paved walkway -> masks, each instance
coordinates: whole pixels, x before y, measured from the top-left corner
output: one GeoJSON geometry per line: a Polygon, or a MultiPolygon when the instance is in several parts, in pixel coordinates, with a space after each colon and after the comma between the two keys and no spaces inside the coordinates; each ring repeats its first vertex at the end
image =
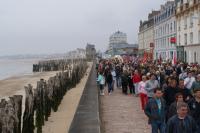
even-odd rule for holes
{"type": "Polygon", "coordinates": [[[105,96],[101,96],[100,100],[101,104],[100,106],[101,110],[102,131],[104,133],[150,133],[150,127],[147,123],[147,117],[145,116],[143,111],[141,110],[139,98],[137,97],[122,94],[121,89],[115,89],[115,90],[111,95],[105,94],[105,96]]]}
{"type": "Polygon", "coordinates": [[[96,73],[94,64],[84,90],[75,115],[73,119],[73,121],[70,128],[69,133],[100,133],[100,129],[99,110],[99,102],[98,91],[96,83],[96,73]]]}

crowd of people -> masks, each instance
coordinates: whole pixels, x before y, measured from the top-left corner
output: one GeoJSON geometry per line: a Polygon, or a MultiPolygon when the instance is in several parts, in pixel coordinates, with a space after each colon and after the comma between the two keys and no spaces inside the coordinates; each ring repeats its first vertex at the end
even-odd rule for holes
{"type": "Polygon", "coordinates": [[[164,62],[158,61],[151,61],[141,62],[137,60],[126,60],[115,58],[107,60],[102,59],[98,62],[96,66],[97,74],[97,81],[99,85],[100,91],[100,95],[104,95],[105,90],[107,90],[103,88],[108,88],[108,94],[111,95],[114,90],[115,86],[120,89],[121,87],[123,95],[132,95],[136,97],[140,97],[141,104],[141,108],[149,119],[148,121],[152,128],[152,133],[200,133],[200,70],[200,66],[196,63],[186,64],[188,63],[178,62],[175,64],[173,64],[169,61],[164,62]]]}

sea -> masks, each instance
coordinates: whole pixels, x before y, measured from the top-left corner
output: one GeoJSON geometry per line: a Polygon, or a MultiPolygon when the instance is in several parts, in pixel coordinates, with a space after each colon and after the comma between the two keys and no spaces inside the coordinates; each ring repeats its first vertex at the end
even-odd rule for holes
{"type": "Polygon", "coordinates": [[[30,75],[34,73],[32,73],[33,65],[34,64],[38,62],[38,60],[36,59],[0,59],[0,80],[6,79],[11,77],[25,75],[30,75]]]}

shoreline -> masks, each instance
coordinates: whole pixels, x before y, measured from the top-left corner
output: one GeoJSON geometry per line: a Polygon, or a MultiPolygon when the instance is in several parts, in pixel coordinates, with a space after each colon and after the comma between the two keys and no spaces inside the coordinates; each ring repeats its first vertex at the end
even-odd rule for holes
{"type": "Polygon", "coordinates": [[[41,72],[28,74],[16,75],[9,77],[5,79],[0,80],[0,99],[10,97],[8,96],[17,95],[23,95],[24,98],[23,92],[24,93],[25,93],[24,88],[24,86],[27,86],[29,84],[33,85],[33,88],[35,88],[38,80],[39,81],[42,77],[44,80],[48,80],[51,77],[56,75],[59,71],[55,71],[51,72],[41,72]],[[22,94],[18,93],[21,92],[22,94]]]}

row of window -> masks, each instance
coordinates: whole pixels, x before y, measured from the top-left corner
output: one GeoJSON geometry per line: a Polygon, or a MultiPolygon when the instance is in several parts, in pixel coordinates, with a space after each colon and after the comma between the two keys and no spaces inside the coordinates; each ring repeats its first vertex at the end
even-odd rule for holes
{"type": "Polygon", "coordinates": [[[175,11],[175,7],[173,3],[171,6],[167,8],[165,7],[166,8],[163,12],[158,15],[154,17],[154,23],[156,24],[166,19],[172,15],[174,15],[175,11]]]}
{"type": "Polygon", "coordinates": [[[155,30],[155,35],[157,39],[157,37],[161,37],[161,36],[175,32],[176,32],[176,21],[174,21],[172,22],[167,24],[167,22],[165,25],[161,26],[155,30]]]}
{"type": "Polygon", "coordinates": [[[170,48],[174,47],[174,44],[171,44],[170,41],[171,37],[167,37],[160,39],[156,39],[155,42],[155,47],[156,49],[165,48],[169,48],[172,47],[170,48]]]}
{"type": "MultiPolygon", "coordinates": [[[[186,32],[184,35],[184,45],[193,44],[194,40],[194,37],[193,32],[190,32],[189,37],[189,44],[188,41],[188,35],[186,32]]],[[[198,33],[198,43],[200,43],[200,30],[198,33]]],[[[182,39],[180,35],[179,36],[178,41],[179,39],[179,46],[181,42],[181,38],[182,39]]]]}

